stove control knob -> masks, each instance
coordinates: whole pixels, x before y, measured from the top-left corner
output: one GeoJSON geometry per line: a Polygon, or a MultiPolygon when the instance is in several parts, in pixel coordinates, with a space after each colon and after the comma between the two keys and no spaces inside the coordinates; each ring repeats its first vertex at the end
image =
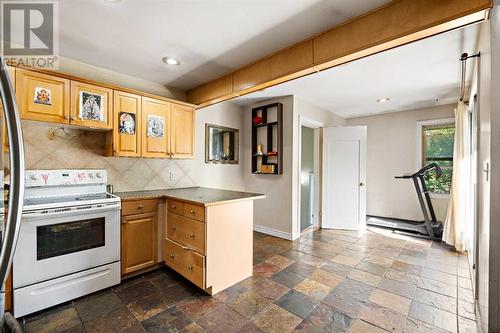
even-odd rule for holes
{"type": "Polygon", "coordinates": [[[31,176],[30,174],[30,179],[34,181],[38,180],[38,176],[34,174],[32,174],[31,176]]]}
{"type": "Polygon", "coordinates": [[[100,173],[96,173],[96,177],[98,178],[102,178],[102,174],[100,173]]]}
{"type": "Polygon", "coordinates": [[[90,179],[94,178],[94,174],[93,173],[89,173],[88,176],[90,179]]]}

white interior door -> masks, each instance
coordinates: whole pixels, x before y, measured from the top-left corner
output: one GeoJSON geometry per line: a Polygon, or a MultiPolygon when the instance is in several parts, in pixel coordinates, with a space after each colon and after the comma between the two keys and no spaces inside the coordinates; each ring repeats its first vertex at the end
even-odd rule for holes
{"type": "Polygon", "coordinates": [[[365,228],[366,224],[366,178],[367,130],[366,126],[354,126],[350,127],[328,127],[323,129],[323,179],[322,228],[357,230],[365,228]]]}

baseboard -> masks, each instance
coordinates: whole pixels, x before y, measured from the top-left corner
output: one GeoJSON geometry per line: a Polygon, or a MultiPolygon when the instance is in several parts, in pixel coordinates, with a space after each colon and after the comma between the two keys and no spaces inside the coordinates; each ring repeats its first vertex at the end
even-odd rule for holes
{"type": "Polygon", "coordinates": [[[266,227],[257,225],[254,225],[253,229],[254,231],[284,239],[291,240],[293,239],[291,233],[289,233],[281,231],[266,227]]]}

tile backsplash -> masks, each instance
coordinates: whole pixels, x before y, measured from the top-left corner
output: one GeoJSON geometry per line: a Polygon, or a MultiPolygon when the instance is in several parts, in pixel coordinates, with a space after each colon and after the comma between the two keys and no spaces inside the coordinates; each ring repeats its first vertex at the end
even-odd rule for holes
{"type": "Polygon", "coordinates": [[[193,164],[192,160],[150,159],[139,158],[105,157],[106,132],[97,132],[51,124],[27,121],[22,123],[25,146],[26,169],[106,169],[108,173],[108,183],[114,185],[115,192],[136,190],[157,189],[197,186],[190,175],[193,164]],[[174,180],[169,179],[171,172],[175,175],[174,180]]]}

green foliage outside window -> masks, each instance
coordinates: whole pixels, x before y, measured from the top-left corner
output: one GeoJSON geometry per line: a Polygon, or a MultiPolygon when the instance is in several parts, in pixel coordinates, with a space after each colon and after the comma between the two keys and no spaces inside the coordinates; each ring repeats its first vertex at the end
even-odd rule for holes
{"type": "Polygon", "coordinates": [[[455,129],[454,124],[446,124],[444,125],[423,127],[424,143],[424,165],[432,163],[436,163],[441,167],[443,172],[441,177],[437,179],[434,173],[428,174],[426,181],[429,191],[433,193],[446,194],[450,193],[452,181],[453,159],[454,141],[455,129]]]}

